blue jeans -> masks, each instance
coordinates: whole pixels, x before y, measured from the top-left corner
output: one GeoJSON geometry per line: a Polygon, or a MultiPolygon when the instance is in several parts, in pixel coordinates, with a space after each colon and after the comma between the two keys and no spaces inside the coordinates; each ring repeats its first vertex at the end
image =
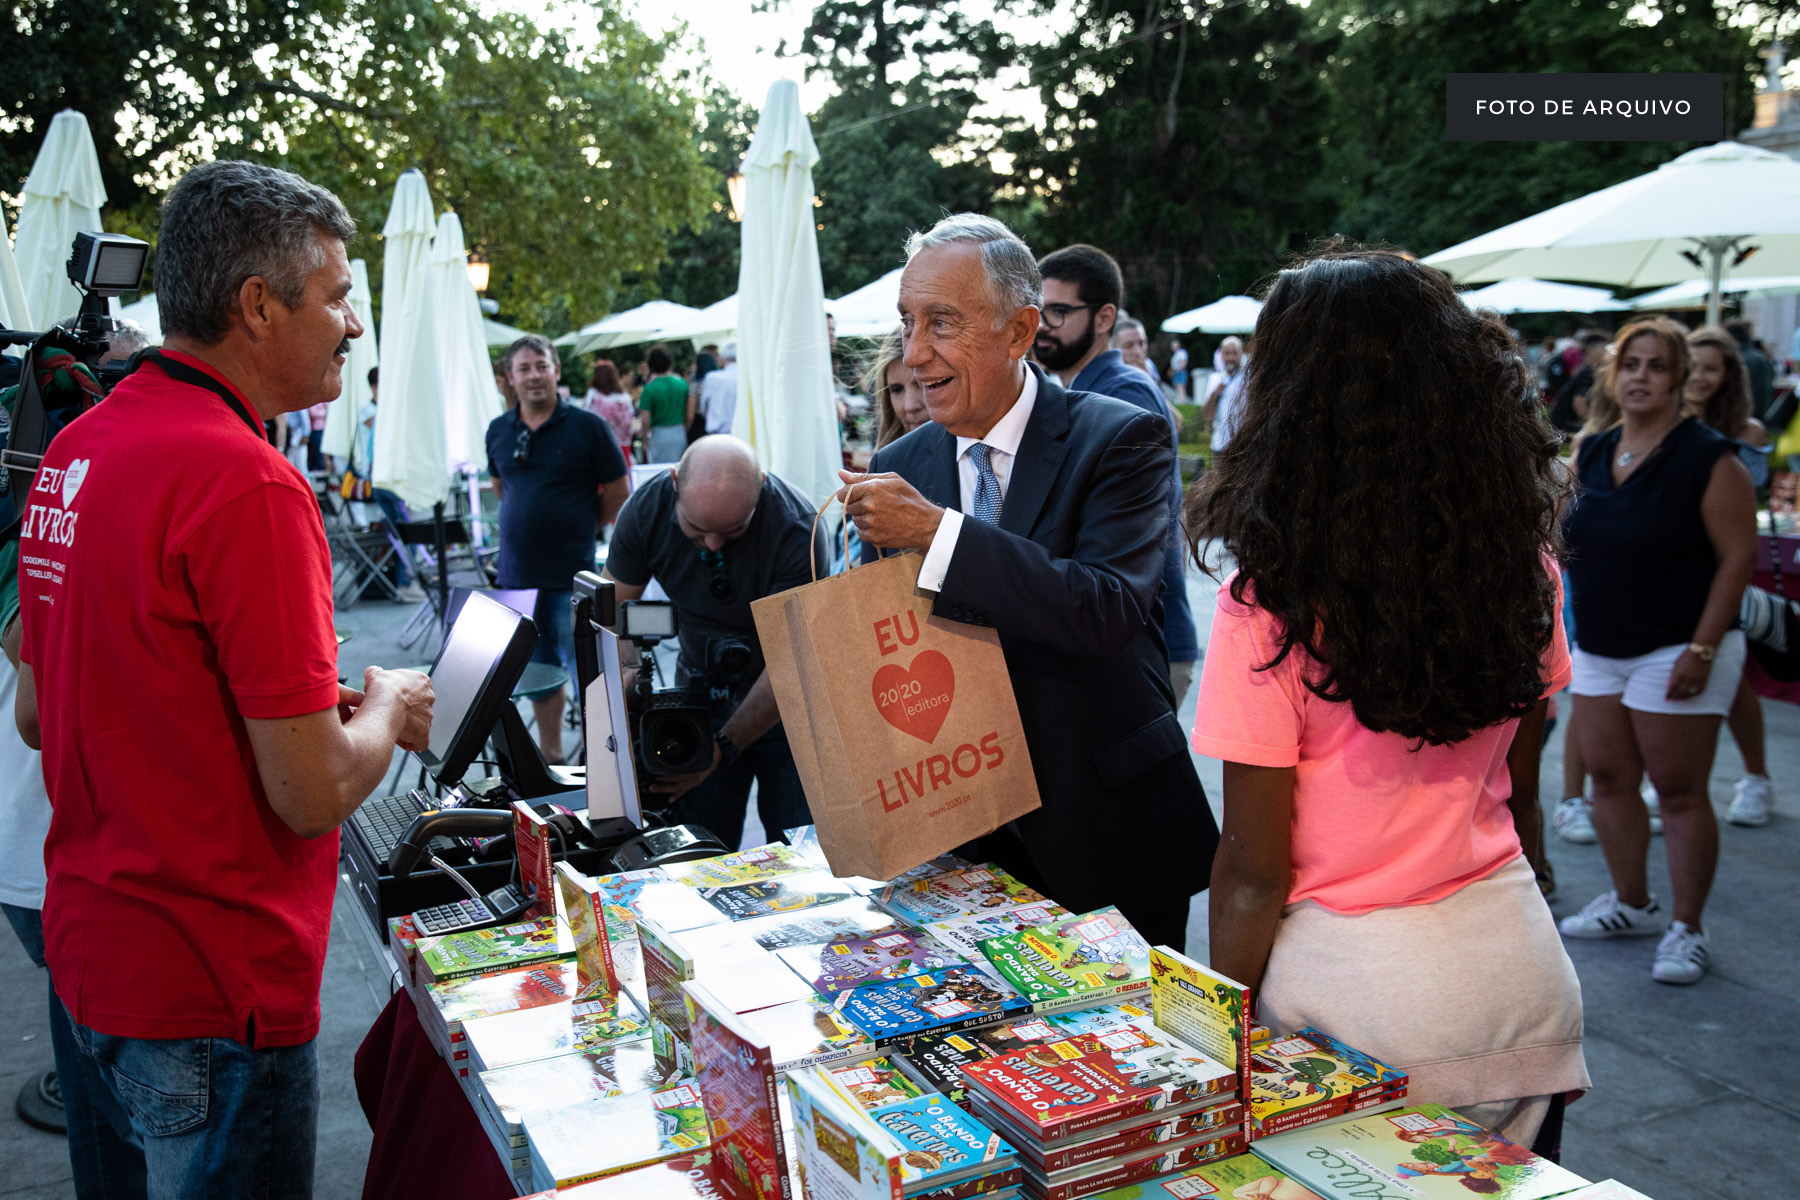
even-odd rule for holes
{"type": "Polygon", "coordinates": [[[751,782],[757,782],[759,816],[769,840],[782,840],[783,830],[812,823],[810,813],[791,751],[783,730],[779,726],[744,749],[736,760],[714,772],[698,786],[681,797],[669,815],[672,822],[698,824],[714,834],[727,848],[736,849],[742,839],[751,782]]]}
{"type": "MultiPolygon", "coordinates": [[[[372,496],[395,535],[398,539],[398,525],[410,519],[406,505],[396,494],[387,489],[372,489],[372,496]]],[[[390,566],[393,579],[398,586],[403,588],[411,585],[413,581],[409,548],[403,545],[391,561],[390,566]]]]}
{"type": "Polygon", "coordinates": [[[135,1039],[102,1034],[70,1021],[76,1059],[71,1071],[61,1071],[77,1196],[83,1199],[212,1197],[255,1200],[311,1200],[319,1097],[316,1043],[258,1051],[228,1038],[135,1039]],[[96,1150],[86,1163],[75,1154],[78,1139],[96,1150]],[[70,1074],[79,1086],[71,1101],[70,1074]]]}
{"type": "MultiPolygon", "coordinates": [[[[556,590],[538,589],[532,618],[537,630],[537,638],[530,661],[561,667],[566,671],[572,684],[576,678],[572,616],[572,589],[556,590]]],[[[531,694],[528,698],[536,700],[552,694],[547,691],[531,694]]]]}

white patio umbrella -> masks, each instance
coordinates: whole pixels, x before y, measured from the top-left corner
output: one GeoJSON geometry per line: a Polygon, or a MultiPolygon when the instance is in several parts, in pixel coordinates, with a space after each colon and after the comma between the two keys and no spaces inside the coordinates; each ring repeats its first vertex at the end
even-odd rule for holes
{"type": "Polygon", "coordinates": [[[426,511],[449,494],[450,468],[442,376],[440,372],[435,295],[429,281],[431,242],[436,230],[432,203],[424,176],[415,169],[400,175],[384,230],[384,291],[380,338],[382,369],[371,478],[375,487],[391,490],[415,511],[426,511]]]}
{"type": "Polygon", "coordinates": [[[734,293],[663,328],[657,335],[659,340],[668,341],[685,340],[693,342],[697,346],[709,344],[720,344],[736,335],[738,323],[738,296],[734,293]]]}
{"type": "Polygon", "coordinates": [[[574,347],[576,354],[619,346],[636,344],[657,339],[664,327],[690,316],[697,311],[693,307],[658,299],[612,315],[556,339],[555,344],[574,347]]]}
{"type": "Polygon", "coordinates": [[[1586,313],[1627,310],[1631,308],[1630,303],[1618,300],[1608,289],[1579,286],[1523,277],[1504,279],[1486,287],[1465,292],[1460,296],[1470,309],[1488,309],[1504,315],[1523,313],[1586,313]]]}
{"type": "Polygon", "coordinates": [[[741,169],[746,178],[738,299],[739,393],[733,432],[754,446],[763,465],[817,503],[840,485],[835,472],[842,462],[831,377],[823,288],[816,242],[813,169],[820,156],[800,107],[798,83],[784,78],[772,84],[741,169]]]}
{"type": "Polygon", "coordinates": [[[488,424],[503,411],[496,387],[478,297],[467,271],[468,254],[459,217],[452,211],[440,216],[430,252],[429,280],[436,323],[433,340],[438,357],[449,466],[453,469],[485,465],[485,438],[488,424]]]}
{"type": "Polygon", "coordinates": [[[903,268],[897,268],[877,279],[838,298],[831,307],[838,337],[881,338],[896,328],[899,322],[897,307],[899,286],[903,268]]]}
{"type": "Polygon", "coordinates": [[[1755,248],[1758,269],[1771,274],[1800,273],[1800,161],[1732,141],[1687,152],[1649,173],[1609,187],[1428,256],[1423,262],[1449,273],[1460,282],[1484,282],[1523,274],[1637,287],[1673,283],[1703,277],[1710,281],[1707,323],[1718,322],[1720,284],[1728,267],[1739,265],[1755,248]]]}
{"type": "Polygon", "coordinates": [[[107,199],[101,179],[96,149],[85,116],[73,110],[63,110],[54,117],[23,187],[14,250],[30,323],[27,327],[41,330],[76,313],[82,296],[67,279],[67,264],[76,232],[102,230],[100,209],[107,199]]]}
{"type": "MultiPolygon", "coordinates": [[[[1708,280],[1691,280],[1633,298],[1630,305],[1639,310],[1690,307],[1704,303],[1711,286],[1708,280]]],[[[1748,276],[1722,281],[1721,291],[1727,294],[1737,294],[1756,299],[1800,293],[1800,275],[1790,276],[1748,276]]]]}
{"type": "MultiPolygon", "coordinates": [[[[352,341],[343,373],[343,386],[339,396],[329,407],[321,448],[323,453],[337,459],[349,460],[355,439],[361,434],[359,416],[372,395],[367,375],[379,362],[378,338],[372,310],[372,297],[365,260],[351,259],[352,287],[348,298],[353,311],[365,329],[363,336],[352,341]]],[[[366,477],[371,468],[365,458],[368,452],[366,447],[358,447],[358,468],[366,477]]]]}
{"type": "Polygon", "coordinates": [[[153,346],[160,344],[163,339],[160,317],[160,311],[155,293],[145,293],[139,299],[121,307],[117,315],[119,319],[133,321],[143,330],[148,340],[147,344],[153,346]]]}
{"type": "Polygon", "coordinates": [[[528,336],[528,332],[484,317],[482,321],[485,343],[489,347],[507,347],[522,337],[528,336]]]}
{"type": "Polygon", "coordinates": [[[1164,332],[1183,334],[1197,332],[1209,334],[1245,334],[1253,332],[1262,304],[1252,297],[1241,295],[1228,295],[1207,305],[1178,314],[1164,320],[1160,328],[1164,332]]]}
{"type": "Polygon", "coordinates": [[[14,330],[35,330],[30,318],[29,309],[9,238],[5,234],[4,223],[0,220],[0,324],[14,330]]]}

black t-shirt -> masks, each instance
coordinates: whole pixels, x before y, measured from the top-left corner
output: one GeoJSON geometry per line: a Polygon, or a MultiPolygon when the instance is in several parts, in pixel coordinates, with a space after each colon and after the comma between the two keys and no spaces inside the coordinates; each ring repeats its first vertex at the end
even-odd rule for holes
{"type": "Polygon", "coordinates": [[[1551,423],[1560,431],[1570,434],[1578,433],[1583,425],[1583,419],[1575,410],[1575,399],[1578,394],[1584,396],[1594,387],[1595,375],[1591,368],[1585,365],[1555,393],[1550,415],[1551,423]]]}
{"type": "Polygon", "coordinates": [[[571,590],[574,573],[594,570],[599,488],[623,477],[627,468],[612,433],[601,417],[564,401],[541,427],[529,432],[516,407],[492,421],[486,435],[489,474],[501,482],[499,584],[501,588],[571,590]]]}
{"type": "Polygon", "coordinates": [[[607,571],[617,582],[640,587],[656,577],[678,611],[681,667],[690,672],[705,669],[707,641],[722,636],[737,637],[760,649],[750,605],[754,601],[813,581],[815,562],[821,578],[829,571],[822,538],[813,539],[814,508],[799,492],[772,474],[766,474],[756,510],[745,535],[725,545],[723,572],[731,587],[728,600],[712,595],[713,570],[700,560],[701,547],[683,533],[675,515],[675,486],[666,471],[636,490],[619,514],[608,550],[607,571]]]}
{"type": "Polygon", "coordinates": [[[1584,440],[1577,461],[1577,493],[1563,521],[1578,646],[1590,654],[1626,659],[1690,641],[1705,606],[1719,562],[1701,516],[1701,504],[1717,459],[1735,452],[1736,445],[1691,416],[1674,427],[1645,461],[1619,486],[1612,482],[1612,463],[1617,454],[1622,426],[1584,440]]]}

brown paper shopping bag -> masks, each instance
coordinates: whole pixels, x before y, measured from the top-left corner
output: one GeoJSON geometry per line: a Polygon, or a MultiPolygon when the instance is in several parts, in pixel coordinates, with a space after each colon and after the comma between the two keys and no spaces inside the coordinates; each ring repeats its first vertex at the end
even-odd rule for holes
{"type": "Polygon", "coordinates": [[[995,631],[931,615],[932,596],[916,587],[923,556],[908,552],[754,602],[752,610],[779,710],[825,855],[834,873],[888,879],[1041,806],[1007,667],[995,631]]]}

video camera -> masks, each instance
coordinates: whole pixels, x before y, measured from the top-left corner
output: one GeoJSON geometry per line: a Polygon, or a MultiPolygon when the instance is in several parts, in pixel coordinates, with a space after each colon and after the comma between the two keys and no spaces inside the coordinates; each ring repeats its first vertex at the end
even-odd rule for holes
{"type": "Polygon", "coordinates": [[[39,385],[38,362],[61,351],[89,368],[105,391],[125,377],[125,368],[102,367],[119,324],[109,314],[109,299],[140,289],[150,246],[141,240],[118,234],[83,232],[76,235],[67,265],[68,277],[84,295],[72,326],[55,326],[41,333],[0,328],[0,345],[28,345],[21,366],[19,402],[6,433],[4,452],[0,452],[0,499],[0,528],[10,528],[15,520],[11,499],[26,492],[52,436],[84,409],[57,400],[48,406],[39,385]]]}

